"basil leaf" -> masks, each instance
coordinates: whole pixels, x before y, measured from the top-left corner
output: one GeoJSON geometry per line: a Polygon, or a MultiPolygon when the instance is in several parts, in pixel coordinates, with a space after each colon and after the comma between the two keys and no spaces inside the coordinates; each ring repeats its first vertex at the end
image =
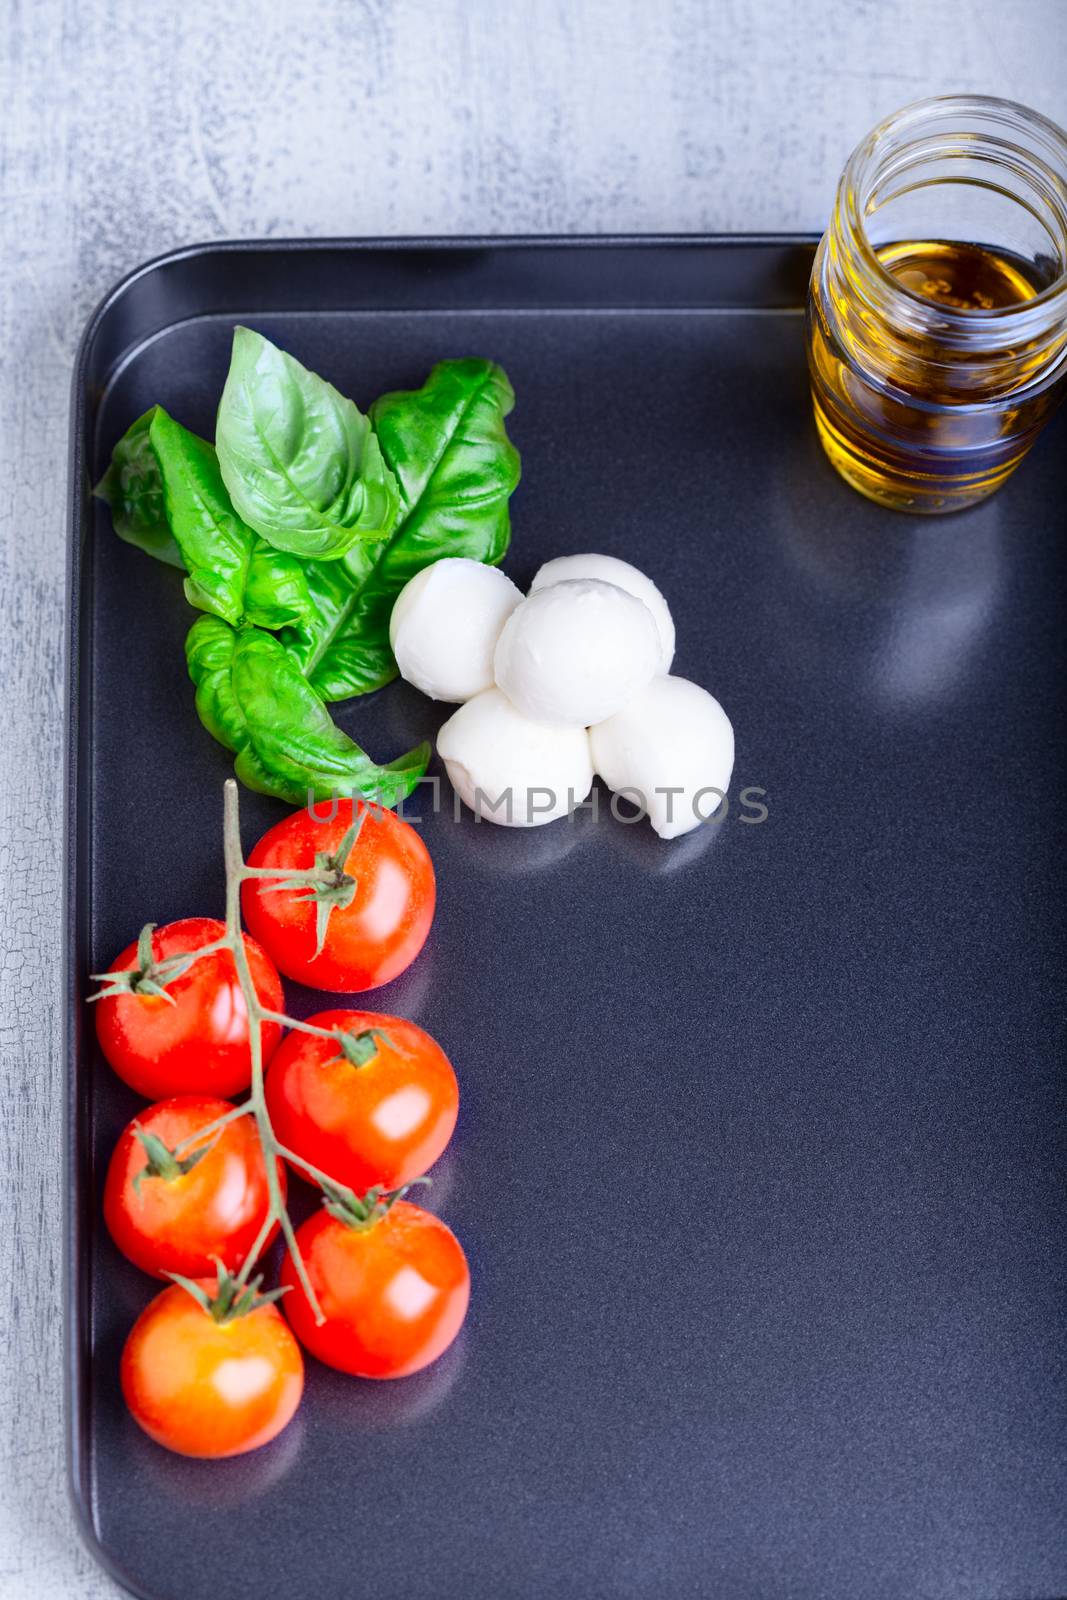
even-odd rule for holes
{"type": "Polygon", "coordinates": [[[244,602],[246,620],[260,627],[273,630],[309,617],[314,612],[314,601],[310,592],[304,565],[297,557],[276,549],[255,534],[245,581],[244,602]]]}
{"type": "Polygon", "coordinates": [[[388,639],[388,629],[368,631],[362,608],[363,592],[374,565],[367,547],[359,547],[337,562],[306,562],[305,574],[314,609],[293,628],[282,629],[281,636],[301,670],[324,701],[334,701],[374,691],[396,678],[397,670],[388,639]]]}
{"type": "MultiPolygon", "coordinates": [[[[507,437],[504,420],[514,407],[514,392],[503,368],[485,359],[443,361],[434,367],[421,390],[386,394],[371,406],[371,419],[384,455],[398,478],[404,528],[409,541],[417,535],[470,544],[479,552],[474,558],[496,563],[506,551],[509,537],[508,499],[521,477],[519,455],[507,437]]],[[[450,548],[448,554],[467,555],[467,549],[450,548]]]]}
{"type": "Polygon", "coordinates": [[[185,647],[188,672],[196,688],[196,707],[202,723],[217,741],[233,751],[238,751],[247,741],[246,723],[236,698],[231,676],[237,633],[220,619],[201,617],[194,622],[186,638],[185,647]]]}
{"type": "Polygon", "coordinates": [[[307,563],[307,578],[315,609],[305,621],[283,632],[284,641],[316,690],[328,701],[377,689],[397,675],[388,639],[389,616],[400,589],[422,568],[444,556],[462,556],[496,565],[506,553],[510,535],[508,500],[520,477],[520,460],[503,424],[515,401],[505,371],[487,360],[448,360],[435,366],[421,390],[388,394],[374,403],[370,414],[384,455],[399,484],[402,505],[399,520],[387,544],[355,547],[340,562],[307,563]]]}
{"type": "Polygon", "coordinates": [[[298,558],[271,548],[236,515],[222,479],[214,447],[172,419],[161,407],[156,407],[149,436],[160,469],[167,520],[186,567],[185,594],[190,604],[236,625],[242,618],[271,629],[305,617],[313,606],[298,558]]]}
{"type": "Polygon", "coordinates": [[[387,766],[378,766],[335,723],[286,650],[272,635],[251,627],[237,631],[217,617],[203,616],[194,623],[185,643],[189,671],[196,688],[196,706],[202,721],[217,740],[236,752],[235,772],[248,787],[303,806],[311,795],[318,800],[356,792],[392,806],[411,793],[426,769],[431,749],[425,742],[387,766]]]}
{"type": "Polygon", "coordinates": [[[161,472],[167,520],[186,566],[185,594],[190,604],[236,624],[244,613],[244,591],[254,534],[235,514],[220,474],[214,447],[173,420],[163,408],[157,406],[149,436],[161,472]]]}
{"type": "Polygon", "coordinates": [[[168,526],[164,506],[163,484],[158,464],[150,442],[150,429],[158,408],[153,406],[134,422],[116,445],[108,469],[92,492],[110,505],[115,532],[120,538],[162,561],[180,569],[184,565],[181,554],[168,526]]]}
{"type": "Polygon", "coordinates": [[[337,559],[361,540],[384,538],[394,523],[398,507],[397,483],[386,464],[367,418],[331,385],[254,331],[239,326],[234,333],[231,362],[219,409],[216,437],[220,471],[238,515],[272,545],[305,558],[337,559]]]}

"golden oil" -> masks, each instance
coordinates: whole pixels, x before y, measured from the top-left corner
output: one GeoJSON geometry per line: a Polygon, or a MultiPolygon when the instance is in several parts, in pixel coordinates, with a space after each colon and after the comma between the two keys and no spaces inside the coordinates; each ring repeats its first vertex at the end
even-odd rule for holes
{"type": "Polygon", "coordinates": [[[1025,269],[993,251],[974,244],[945,241],[913,241],[882,246],[877,252],[879,261],[905,289],[956,309],[967,311],[988,311],[1025,302],[1040,292],[1040,285],[1027,275],[1025,269]]]}
{"type": "MultiPolygon", "coordinates": [[[[981,216],[983,191],[992,191],[1001,207],[1006,180],[976,160],[965,112],[987,136],[990,121],[1008,116],[1015,127],[1035,115],[1002,101],[929,101],[898,115],[861,145],[845,171],[830,227],[817,252],[809,297],[808,352],[817,430],[828,457],[844,479],[870,498],[900,510],[935,513],[960,509],[986,497],[1014,471],[1064,392],[1067,374],[1067,188],[1048,158],[1052,152],[1067,178],[1067,137],[1039,117],[1040,154],[1012,173],[1019,208],[1033,219],[1043,203],[1042,230],[1022,235],[1027,251],[923,235],[878,241],[875,229],[912,210],[930,218],[938,182],[957,222],[960,196],[949,185],[969,188],[965,199],[981,216]],[[953,149],[967,168],[953,167],[953,149]]],[[[1012,164],[998,142],[997,159],[1012,164]]]]}

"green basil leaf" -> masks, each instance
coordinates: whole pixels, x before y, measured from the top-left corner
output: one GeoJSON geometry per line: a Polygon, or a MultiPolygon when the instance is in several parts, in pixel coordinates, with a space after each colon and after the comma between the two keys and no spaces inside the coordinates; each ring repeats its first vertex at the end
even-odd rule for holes
{"type": "Polygon", "coordinates": [[[384,395],[371,407],[371,416],[384,456],[399,482],[402,510],[395,530],[384,545],[358,545],[339,562],[307,564],[307,581],[316,608],[308,619],[283,632],[283,639],[316,691],[329,701],[380,688],[397,674],[388,639],[389,618],[396,596],[413,575],[442,556],[460,556],[496,565],[506,553],[510,535],[508,500],[520,477],[520,460],[503,424],[515,401],[505,371],[487,360],[448,360],[435,366],[421,390],[384,395]]]}
{"type": "Polygon", "coordinates": [[[271,545],[305,558],[337,559],[361,540],[384,538],[393,525],[398,507],[397,482],[386,464],[367,418],[331,385],[257,333],[241,327],[235,329],[230,367],[219,408],[216,438],[221,473],[236,512],[271,545]]]}
{"type": "Polygon", "coordinates": [[[172,419],[163,408],[157,406],[149,437],[161,471],[167,519],[186,566],[185,594],[190,604],[235,624],[243,617],[245,583],[255,534],[235,513],[222,480],[214,447],[172,419]]]}
{"type": "Polygon", "coordinates": [[[196,708],[201,721],[216,740],[232,751],[239,751],[247,741],[247,727],[232,684],[232,665],[238,634],[220,619],[201,617],[194,622],[186,638],[185,648],[188,672],[196,688],[196,708]]]}
{"type": "Polygon", "coordinates": [[[425,770],[431,753],[425,742],[394,762],[379,767],[335,723],[280,641],[257,628],[234,629],[217,617],[203,616],[194,623],[186,642],[187,662],[196,690],[196,706],[202,721],[217,740],[236,752],[235,772],[248,787],[302,806],[310,796],[324,801],[337,794],[359,793],[392,806],[412,792],[425,770]]]}
{"type": "Polygon", "coordinates": [[[314,611],[314,601],[310,592],[304,563],[291,554],[278,550],[255,534],[245,582],[244,603],[246,620],[260,627],[273,630],[308,618],[314,611]]]}
{"type": "Polygon", "coordinates": [[[398,675],[388,638],[388,629],[368,631],[362,608],[363,592],[373,569],[369,547],[359,547],[337,562],[306,562],[304,572],[314,607],[307,617],[280,635],[317,693],[328,702],[378,690],[398,675]]]}
{"type": "Polygon", "coordinates": [[[134,422],[116,445],[108,469],[92,492],[110,505],[115,532],[120,538],[162,561],[180,569],[184,566],[180,551],[170,531],[166,518],[162,478],[149,435],[158,408],[153,406],[134,422]]]}
{"type": "Polygon", "coordinates": [[[186,567],[185,594],[190,604],[236,625],[243,619],[271,629],[306,617],[313,607],[301,563],[294,556],[273,549],[237,516],[223,481],[214,447],[172,419],[161,407],[156,408],[149,436],[161,472],[166,516],[186,567]]]}
{"type": "MultiPolygon", "coordinates": [[[[507,437],[504,420],[514,407],[514,392],[503,368],[485,359],[443,361],[434,367],[421,390],[383,395],[371,407],[371,419],[385,458],[398,478],[406,539],[417,536],[468,543],[479,552],[474,558],[496,563],[506,551],[509,537],[508,499],[521,477],[519,455],[507,437]]],[[[468,551],[451,548],[448,553],[462,555],[468,551]]]]}

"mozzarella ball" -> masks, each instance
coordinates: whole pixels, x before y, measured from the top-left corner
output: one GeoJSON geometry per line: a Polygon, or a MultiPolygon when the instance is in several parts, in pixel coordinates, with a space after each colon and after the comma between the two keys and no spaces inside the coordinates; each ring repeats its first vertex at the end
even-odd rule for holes
{"type": "Polygon", "coordinates": [[[560,727],[583,728],[611,716],[647,685],[659,668],[660,642],[649,608],[618,586],[598,580],[566,580],[531,594],[507,619],[495,650],[496,683],[526,718],[560,727]]]}
{"type": "Polygon", "coordinates": [[[659,677],[618,713],[589,730],[595,770],[614,792],[626,791],[644,810],[658,835],[668,840],[690,831],[716,811],[728,789],[734,761],[733,725],[718,702],[703,688],[678,676],[659,677]]]}
{"type": "Polygon", "coordinates": [[[389,638],[402,678],[432,698],[453,703],[466,701],[494,684],[493,655],[503,624],[524,597],[513,582],[501,570],[467,558],[444,558],[422,569],[404,586],[395,603],[390,617],[389,638]]]}
{"type": "Polygon", "coordinates": [[[490,689],[466,703],[450,717],[438,733],[437,747],[453,787],[464,802],[482,818],[508,826],[522,827],[542,825],[568,813],[588,796],[594,780],[588,735],[584,728],[563,728],[532,722],[523,716],[499,689],[490,689]]]}
{"type": "Polygon", "coordinates": [[[650,578],[629,563],[613,556],[593,554],[580,554],[556,558],[547,562],[539,569],[531,585],[530,593],[566,580],[595,579],[614,584],[644,603],[651,613],[659,635],[660,647],[659,672],[669,673],[675,650],[675,626],[665,598],[650,578]]]}

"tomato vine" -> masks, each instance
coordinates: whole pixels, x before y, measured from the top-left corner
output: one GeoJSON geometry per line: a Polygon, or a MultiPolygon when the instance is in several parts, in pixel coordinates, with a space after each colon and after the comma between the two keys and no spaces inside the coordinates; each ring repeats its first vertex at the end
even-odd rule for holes
{"type": "Polygon", "coordinates": [[[185,1153],[242,1116],[253,1117],[266,1169],[269,1203],[259,1233],[229,1285],[228,1314],[261,1301],[242,1293],[276,1223],[280,1227],[300,1284],[318,1325],[325,1320],[302,1256],[279,1179],[278,1161],[286,1162],[319,1187],[328,1205],[362,1226],[382,1215],[409,1186],[386,1194],[380,1186],[361,1197],[279,1141],[271,1123],[264,1091],[263,1025],[270,1024],[337,1041],[339,1052],[353,1060],[365,1060],[371,1040],[316,1026],[263,1006],[253,979],[241,922],[241,886],[248,879],[269,878],[275,888],[317,901],[320,944],[331,909],[347,903],[355,889],[355,879],[343,869],[362,822],[362,810],[335,853],[317,856],[314,868],[257,868],[246,865],[241,845],[238,790],[233,778],[224,783],[224,857],[226,880],[225,934],[199,949],[153,965],[150,924],[142,932],[138,945],[138,967],[131,972],[108,972],[92,975],[104,986],[92,999],[130,992],[170,999],[166,985],[200,959],[223,949],[231,952],[248,1017],[251,1081],[246,1099],[159,1156],[181,1164],[185,1153]]]}

